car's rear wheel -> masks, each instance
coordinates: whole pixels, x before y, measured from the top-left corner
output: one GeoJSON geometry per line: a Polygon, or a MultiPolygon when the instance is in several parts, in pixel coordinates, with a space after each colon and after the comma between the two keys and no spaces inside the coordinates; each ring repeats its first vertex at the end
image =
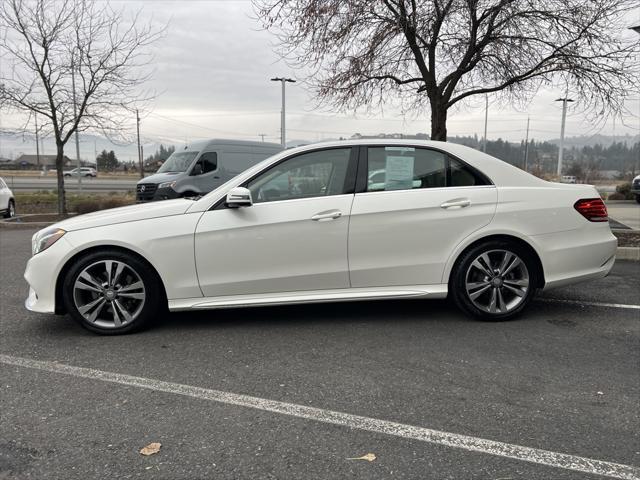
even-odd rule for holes
{"type": "Polygon", "coordinates": [[[63,283],[63,297],[66,309],[76,321],[89,330],[103,334],[117,334],[128,333],[142,328],[156,315],[164,301],[163,289],[157,274],[147,263],[132,255],[119,251],[93,252],[79,260],[69,270],[63,283]]]}
{"type": "Polygon", "coordinates": [[[9,201],[6,212],[4,214],[4,218],[12,218],[14,217],[16,213],[14,200],[9,200],[9,201]]]}
{"type": "Polygon", "coordinates": [[[499,240],[495,240],[477,245],[464,253],[458,260],[452,273],[452,279],[450,283],[451,295],[458,307],[465,312],[478,318],[491,321],[508,320],[518,315],[533,298],[538,282],[536,264],[530,252],[516,243],[499,240]]]}

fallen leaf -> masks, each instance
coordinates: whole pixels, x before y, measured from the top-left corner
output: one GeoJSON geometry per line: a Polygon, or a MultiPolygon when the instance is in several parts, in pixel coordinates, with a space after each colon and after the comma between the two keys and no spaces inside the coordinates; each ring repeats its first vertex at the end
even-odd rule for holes
{"type": "Polygon", "coordinates": [[[161,444],[157,442],[153,442],[155,443],[151,443],[140,450],[140,454],[147,456],[155,454],[159,452],[161,447],[161,444]]]}
{"type": "Polygon", "coordinates": [[[367,454],[360,457],[346,458],[349,460],[365,460],[371,462],[373,462],[377,458],[375,454],[371,453],[367,453],[367,454]]]}

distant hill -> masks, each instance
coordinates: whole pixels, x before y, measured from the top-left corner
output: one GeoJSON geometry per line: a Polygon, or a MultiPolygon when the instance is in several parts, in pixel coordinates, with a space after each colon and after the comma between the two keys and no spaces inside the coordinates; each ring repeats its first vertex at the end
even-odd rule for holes
{"type": "MultiPolygon", "coordinates": [[[[614,143],[627,143],[629,146],[640,141],[640,135],[616,135],[618,136],[595,134],[597,135],[584,135],[565,138],[565,147],[569,148],[573,147],[594,146],[598,144],[606,147],[611,145],[614,143]]],[[[553,139],[547,141],[550,143],[559,145],[560,141],[559,139],[553,139]]]]}

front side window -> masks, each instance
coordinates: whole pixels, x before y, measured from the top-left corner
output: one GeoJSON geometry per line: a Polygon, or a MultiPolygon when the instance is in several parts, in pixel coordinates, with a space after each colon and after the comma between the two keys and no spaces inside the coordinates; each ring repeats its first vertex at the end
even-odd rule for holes
{"type": "Polygon", "coordinates": [[[200,164],[202,169],[202,173],[208,173],[217,170],[217,152],[204,152],[198,161],[198,164],[200,164]]]}
{"type": "Polygon", "coordinates": [[[420,148],[397,146],[389,146],[385,147],[368,147],[368,174],[367,191],[383,191],[463,186],[488,185],[488,181],[475,171],[465,164],[438,151],[424,148],[420,148]]]}
{"type": "Polygon", "coordinates": [[[247,185],[252,194],[253,203],[286,200],[344,194],[351,152],[351,148],[338,148],[303,154],[287,160],[266,171],[251,181],[247,185]]]}

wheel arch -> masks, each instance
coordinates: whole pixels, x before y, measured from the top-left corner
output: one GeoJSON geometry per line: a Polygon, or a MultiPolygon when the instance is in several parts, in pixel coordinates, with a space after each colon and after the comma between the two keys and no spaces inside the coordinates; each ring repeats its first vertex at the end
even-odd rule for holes
{"type": "Polygon", "coordinates": [[[493,233],[471,240],[470,242],[459,245],[457,251],[452,255],[447,263],[443,279],[443,283],[450,284],[451,278],[451,273],[458,261],[464,253],[482,243],[494,240],[499,240],[511,242],[518,245],[528,251],[534,260],[538,283],[535,287],[543,288],[545,284],[545,279],[544,268],[539,253],[530,242],[518,236],[506,233],[493,233]]]}
{"type": "Polygon", "coordinates": [[[76,261],[82,257],[89,254],[106,250],[114,251],[118,251],[135,257],[146,264],[157,276],[162,287],[161,294],[164,300],[168,303],[165,284],[157,269],[149,260],[139,253],[132,249],[117,245],[107,244],[92,246],[75,253],[74,255],[67,259],[57,275],[55,289],[55,314],[62,314],[66,313],[63,300],[62,288],[65,276],[76,261]]]}

